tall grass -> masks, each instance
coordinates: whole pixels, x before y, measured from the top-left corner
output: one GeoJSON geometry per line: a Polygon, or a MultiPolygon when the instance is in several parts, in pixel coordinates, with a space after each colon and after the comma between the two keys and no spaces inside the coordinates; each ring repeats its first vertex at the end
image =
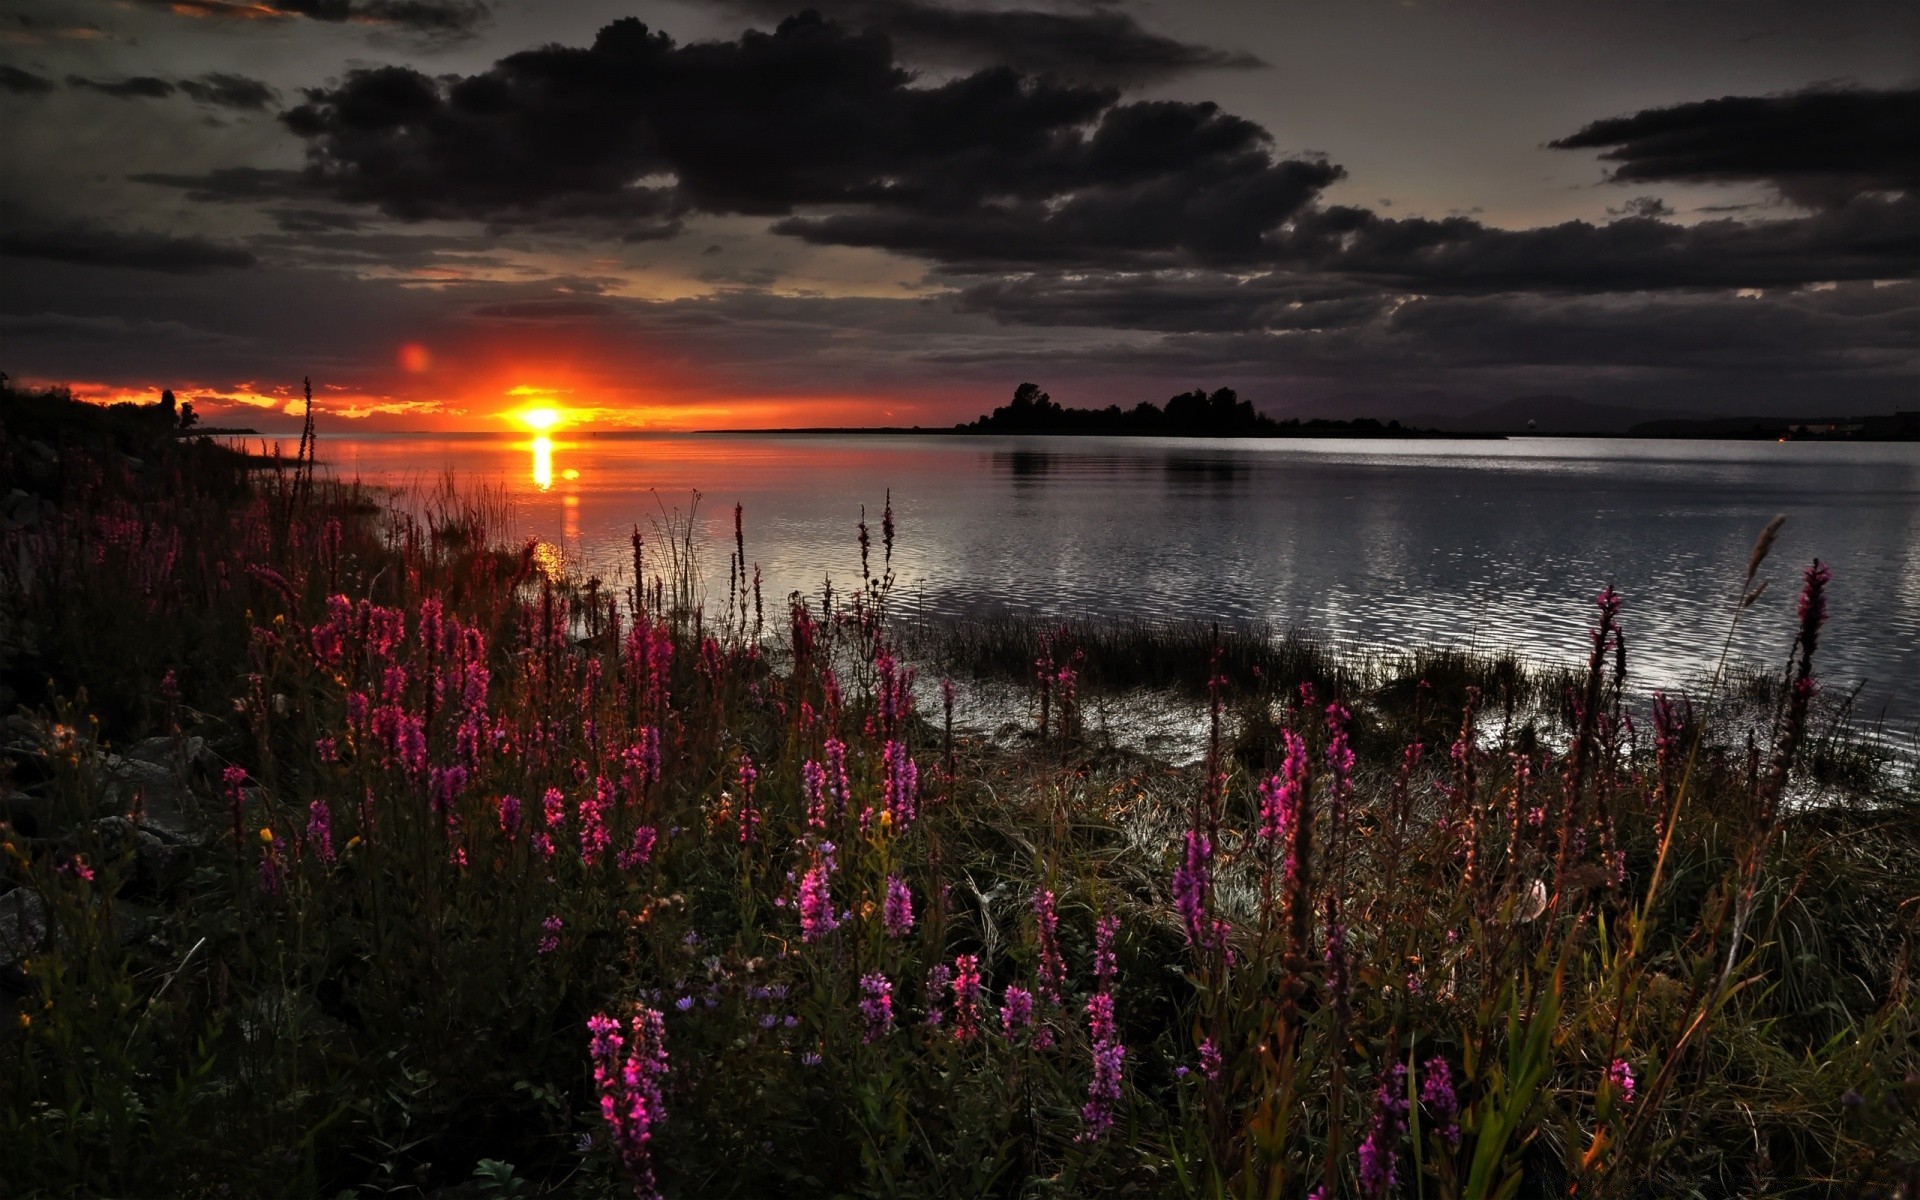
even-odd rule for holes
{"type": "MultiPolygon", "coordinates": [[[[534,547],[503,548],[497,509],[447,496],[431,516],[408,518],[306,479],[295,464],[228,498],[176,481],[134,503],[111,490],[69,495],[47,524],[7,531],[0,570],[14,646],[56,678],[12,736],[0,941],[27,950],[0,977],[12,1011],[0,1036],[0,1187],[13,1194],[376,1194],[470,1187],[517,1194],[1420,1196],[1896,1194],[1920,1160],[1920,1057],[1909,986],[1920,880],[1920,817],[1909,797],[1841,792],[1796,804],[1820,741],[1812,673],[1789,680],[1777,722],[1730,736],[1721,696],[1663,697],[1636,718],[1616,633],[1634,611],[1603,595],[1583,669],[1566,674],[1445,653],[1386,665],[1341,659],[1303,643],[1193,628],[971,626],[940,647],[891,617],[893,516],[860,528],[862,580],[767,612],[741,526],[725,605],[706,611],[672,519],[635,537],[632,587],[569,579],[534,547]],[[1208,717],[1198,764],[1184,769],[1099,746],[1082,720],[1086,689],[1142,683],[1195,688],[1208,717]],[[1034,690],[1033,743],[1009,749],[955,730],[953,701],[920,713],[910,652],[923,662],[999,664],[1034,690]]],[[[1797,631],[1811,664],[1819,623],[1797,631]]]]}

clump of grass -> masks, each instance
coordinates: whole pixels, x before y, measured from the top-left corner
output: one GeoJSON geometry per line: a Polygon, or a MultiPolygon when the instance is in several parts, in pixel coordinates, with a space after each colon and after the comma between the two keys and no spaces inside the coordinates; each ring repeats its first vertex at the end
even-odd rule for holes
{"type": "Polygon", "coordinates": [[[0,1129],[10,1190],[334,1195],[518,1184],[550,1194],[1438,1196],[1891,1192],[1920,1159],[1911,975],[1920,838],[1912,797],[1827,790],[1819,804],[1782,802],[1848,750],[1804,683],[1749,742],[1717,694],[1665,698],[1636,718],[1615,636],[1633,612],[1605,594],[1582,671],[1446,653],[1359,661],[1255,630],[993,620],[944,631],[905,629],[891,617],[893,517],[883,509],[878,552],[863,519],[860,585],[767,612],[741,529],[722,610],[701,606],[692,563],[637,530],[630,587],[570,579],[538,549],[501,546],[499,512],[483,500],[410,520],[281,471],[229,503],[180,487],[137,511],[108,496],[71,498],[48,528],[6,535],[8,609],[51,616],[17,627],[13,650],[61,664],[63,689],[119,697],[101,725],[49,698],[6,753],[36,825],[5,830],[0,900],[14,916],[0,1047],[0,1129]],[[1085,731],[1086,695],[1142,684],[1186,690],[1204,705],[1197,762],[1182,768],[1103,745],[1085,731]],[[917,709],[914,663],[1018,679],[1036,695],[1033,743],[1009,749],[957,729],[950,691],[932,713],[917,709]]]}

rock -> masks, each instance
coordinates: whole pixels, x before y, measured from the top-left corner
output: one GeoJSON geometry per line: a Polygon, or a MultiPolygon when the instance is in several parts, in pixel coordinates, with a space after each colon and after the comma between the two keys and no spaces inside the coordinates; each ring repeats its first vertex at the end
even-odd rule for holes
{"type": "Polygon", "coordinates": [[[0,969],[10,969],[22,959],[44,948],[48,941],[48,918],[45,901],[39,894],[22,886],[0,896],[0,969]]]}
{"type": "MultiPolygon", "coordinates": [[[[215,819],[171,767],[129,754],[108,758],[102,800],[111,810],[128,814],[139,813],[138,825],[171,844],[195,845],[202,842],[215,819]]],[[[150,755],[156,751],[146,742],[137,747],[150,755]]],[[[169,739],[150,739],[165,743],[169,739]]]]}
{"type": "Polygon", "coordinates": [[[201,842],[169,837],[149,826],[136,824],[121,816],[109,816],[92,822],[89,827],[96,853],[103,858],[117,858],[132,849],[137,871],[137,882],[150,886],[155,893],[164,893],[185,879],[191,868],[191,854],[201,842]]]}

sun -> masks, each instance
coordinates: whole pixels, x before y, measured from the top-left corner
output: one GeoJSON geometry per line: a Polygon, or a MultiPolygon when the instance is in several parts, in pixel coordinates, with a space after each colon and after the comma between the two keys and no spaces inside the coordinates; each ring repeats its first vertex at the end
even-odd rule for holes
{"type": "Polygon", "coordinates": [[[559,410],[552,407],[534,407],[521,410],[512,415],[523,425],[534,432],[543,433],[550,431],[560,424],[563,418],[559,410]]]}

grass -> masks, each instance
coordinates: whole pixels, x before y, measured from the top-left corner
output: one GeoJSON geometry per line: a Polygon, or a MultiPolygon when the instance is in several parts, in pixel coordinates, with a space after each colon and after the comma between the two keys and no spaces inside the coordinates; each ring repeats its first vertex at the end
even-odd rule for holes
{"type": "MultiPolygon", "coordinates": [[[[675,1196],[1550,1196],[1912,1195],[1920,1148],[1920,1035],[1909,994],[1920,891],[1920,807],[1890,761],[1849,734],[1843,703],[1735,681],[1654,707],[1622,688],[1604,610],[1587,667],[1571,671],[1447,652],[1361,660],[1260,631],[1138,624],[909,626],[891,617],[890,520],[856,588],[770,612],[740,552],[725,602],[705,610],[671,530],[638,539],[634,588],[568,579],[533,549],[500,546],[498,503],[448,491],[418,519],[280,467],[237,481],[168,469],[160,446],[138,470],[97,470],[119,448],[81,438],[61,447],[56,512],[3,533],[7,675],[23,701],[9,736],[0,885],[0,1191],[16,1195],[655,1194],[675,1196]],[[1170,761],[1102,739],[1087,713],[1145,685],[1186,696],[1198,713],[1195,753],[1170,761]],[[916,665],[1024,688],[1032,724],[1015,740],[980,737],[912,677],[916,665]]],[[[1817,646],[1817,620],[1781,642],[1817,646]]]]}

